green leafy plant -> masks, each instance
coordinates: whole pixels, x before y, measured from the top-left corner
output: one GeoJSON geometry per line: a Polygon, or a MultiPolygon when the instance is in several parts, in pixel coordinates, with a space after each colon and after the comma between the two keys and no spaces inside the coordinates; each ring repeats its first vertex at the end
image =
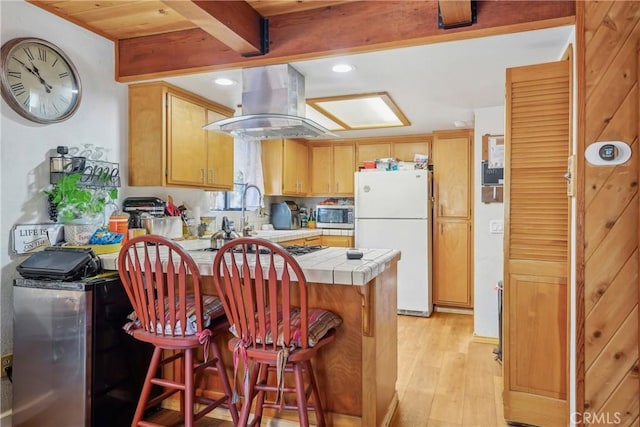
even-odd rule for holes
{"type": "Polygon", "coordinates": [[[108,188],[103,186],[95,187],[90,187],[84,186],[81,182],[83,175],[79,173],[73,173],[61,176],[57,183],[53,185],[50,189],[44,191],[49,197],[52,204],[56,206],[58,217],[58,222],[65,223],[80,219],[94,219],[99,215],[103,214],[107,205],[117,199],[118,193],[117,188],[108,188]]]}

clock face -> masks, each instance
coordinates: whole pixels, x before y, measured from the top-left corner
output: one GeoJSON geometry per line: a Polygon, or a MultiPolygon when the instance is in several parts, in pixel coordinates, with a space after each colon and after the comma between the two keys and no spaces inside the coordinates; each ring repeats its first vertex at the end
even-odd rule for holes
{"type": "Polygon", "coordinates": [[[9,41],[2,46],[1,61],[1,86],[3,99],[17,112],[24,117],[32,121],[45,124],[58,122],[68,119],[78,108],[81,97],[81,83],[77,72],[72,62],[58,47],[44,40],[33,38],[17,38],[9,41]]]}

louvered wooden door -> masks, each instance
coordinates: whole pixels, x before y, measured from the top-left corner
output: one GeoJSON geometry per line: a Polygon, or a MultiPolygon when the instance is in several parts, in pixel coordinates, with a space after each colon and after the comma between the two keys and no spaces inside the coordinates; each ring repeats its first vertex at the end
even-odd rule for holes
{"type": "Polygon", "coordinates": [[[504,292],[504,411],[506,420],[541,426],[566,426],[568,422],[568,400],[569,340],[568,279],[570,252],[569,232],[570,206],[564,175],[570,150],[571,108],[570,61],[507,69],[506,136],[505,261],[504,292]]]}

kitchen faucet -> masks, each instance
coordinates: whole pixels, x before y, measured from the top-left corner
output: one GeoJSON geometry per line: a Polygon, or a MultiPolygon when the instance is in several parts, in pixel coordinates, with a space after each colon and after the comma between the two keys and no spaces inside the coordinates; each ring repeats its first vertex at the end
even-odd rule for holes
{"type": "Polygon", "coordinates": [[[241,201],[241,232],[243,236],[249,236],[248,226],[246,226],[245,212],[246,208],[246,196],[247,192],[250,188],[254,188],[258,192],[259,198],[259,205],[261,205],[262,198],[262,194],[258,186],[252,184],[248,184],[245,188],[242,194],[241,201]],[[247,227],[247,230],[244,228],[247,227]]]}

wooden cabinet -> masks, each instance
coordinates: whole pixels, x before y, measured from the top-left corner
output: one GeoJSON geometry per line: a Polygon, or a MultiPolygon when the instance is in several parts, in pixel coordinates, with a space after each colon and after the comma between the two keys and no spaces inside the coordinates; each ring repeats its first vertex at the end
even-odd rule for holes
{"type": "Polygon", "coordinates": [[[155,82],[129,85],[129,186],[173,186],[225,190],[233,188],[233,140],[229,136],[204,130],[203,126],[213,120],[231,116],[234,111],[223,106],[164,82],[155,82]]]}
{"type": "Polygon", "coordinates": [[[332,143],[326,144],[312,145],[310,149],[311,169],[311,184],[310,189],[312,195],[323,195],[346,196],[353,195],[354,187],[354,172],[355,148],[352,143],[332,143]]]}
{"type": "Polygon", "coordinates": [[[366,143],[362,142],[357,144],[356,152],[356,168],[363,167],[365,161],[372,161],[381,158],[388,158],[392,156],[392,144],[387,142],[379,143],[366,143]]]}
{"type": "Polygon", "coordinates": [[[324,237],[320,235],[316,235],[318,236],[313,236],[302,238],[284,241],[278,243],[283,246],[287,245],[312,246],[322,245],[322,237],[324,237]]]}
{"type": "Polygon", "coordinates": [[[429,155],[429,141],[425,140],[414,142],[395,142],[393,145],[393,156],[399,160],[409,162],[414,162],[414,155],[417,154],[429,155]]]}
{"type": "MultiPolygon", "coordinates": [[[[234,173],[234,142],[233,138],[227,135],[217,132],[207,131],[207,182],[210,184],[216,183],[219,187],[231,190],[233,189],[234,173]]],[[[207,110],[207,122],[210,123],[214,121],[220,120],[226,117],[216,111],[207,110]]]]}
{"type": "Polygon", "coordinates": [[[354,247],[354,238],[351,236],[344,236],[326,235],[322,235],[322,246],[339,247],[354,247]]]}
{"type": "Polygon", "coordinates": [[[465,130],[463,131],[450,131],[434,132],[432,152],[434,199],[434,293],[436,305],[473,308],[472,278],[472,190],[472,132],[465,130]]]}
{"type": "Polygon", "coordinates": [[[265,195],[306,195],[309,190],[309,176],[308,172],[309,158],[307,143],[305,141],[285,139],[262,140],[262,155],[263,173],[265,185],[265,195]]]}
{"type": "Polygon", "coordinates": [[[437,305],[470,307],[472,299],[470,281],[470,261],[471,241],[470,224],[466,221],[448,220],[438,222],[435,229],[434,265],[435,301],[437,305]]]}

